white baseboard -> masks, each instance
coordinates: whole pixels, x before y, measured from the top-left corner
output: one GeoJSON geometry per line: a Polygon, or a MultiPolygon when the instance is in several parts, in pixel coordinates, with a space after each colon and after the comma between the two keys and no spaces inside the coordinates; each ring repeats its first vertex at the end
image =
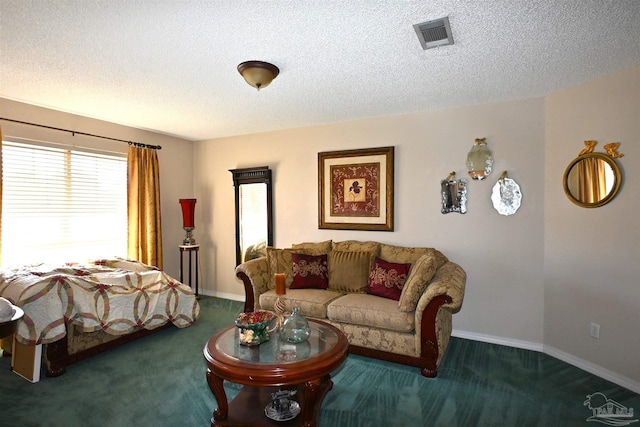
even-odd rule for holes
{"type": "Polygon", "coordinates": [[[555,348],[548,346],[544,346],[544,353],[570,364],[609,381],[618,385],[626,388],[636,393],[640,393],[640,382],[638,382],[602,367],[593,363],[564,352],[555,348]]]}
{"type": "Polygon", "coordinates": [[[460,338],[484,342],[529,350],[541,352],[584,370],[585,371],[632,391],[636,393],[640,393],[640,383],[631,379],[580,358],[574,356],[552,347],[538,343],[475,333],[456,330],[452,330],[452,336],[460,338]]]}
{"type": "Polygon", "coordinates": [[[538,343],[514,339],[500,337],[457,330],[452,330],[452,336],[460,338],[484,342],[518,348],[541,352],[543,351],[543,345],[538,343]]]}

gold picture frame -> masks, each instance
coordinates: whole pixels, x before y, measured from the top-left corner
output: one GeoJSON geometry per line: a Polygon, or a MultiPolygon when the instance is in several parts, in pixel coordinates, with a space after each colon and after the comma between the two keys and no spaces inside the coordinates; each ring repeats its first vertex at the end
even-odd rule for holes
{"type": "Polygon", "coordinates": [[[319,229],[367,230],[372,231],[393,231],[394,179],[394,146],[386,147],[324,152],[318,153],[319,213],[319,229]]]}

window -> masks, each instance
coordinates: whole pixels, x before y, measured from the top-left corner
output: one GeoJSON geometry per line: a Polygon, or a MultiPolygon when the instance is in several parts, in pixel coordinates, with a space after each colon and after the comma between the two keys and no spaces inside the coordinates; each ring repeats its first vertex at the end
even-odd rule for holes
{"type": "Polygon", "coordinates": [[[127,163],[125,154],[106,154],[88,151],[18,142],[2,141],[3,147],[2,260],[3,266],[40,262],[82,262],[92,258],[120,256],[125,257],[127,253],[127,163]]]}

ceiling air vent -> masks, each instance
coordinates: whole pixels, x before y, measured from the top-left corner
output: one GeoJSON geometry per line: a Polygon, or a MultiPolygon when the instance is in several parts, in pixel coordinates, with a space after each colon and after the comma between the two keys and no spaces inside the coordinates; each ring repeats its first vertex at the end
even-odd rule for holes
{"type": "Polygon", "coordinates": [[[433,20],[418,24],[413,25],[415,31],[424,50],[441,46],[450,45],[454,43],[448,16],[440,19],[433,20]]]}

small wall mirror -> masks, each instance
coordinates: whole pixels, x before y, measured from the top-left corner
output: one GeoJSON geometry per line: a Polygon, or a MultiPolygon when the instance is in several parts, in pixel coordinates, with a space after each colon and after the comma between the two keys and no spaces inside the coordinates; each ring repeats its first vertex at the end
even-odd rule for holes
{"type": "Polygon", "coordinates": [[[619,166],[613,157],[603,153],[591,153],[581,154],[570,163],[564,172],[563,183],[565,193],[570,200],[577,205],[586,208],[593,208],[602,206],[610,202],[617,194],[620,188],[622,179],[621,171],[619,166]]]}
{"type": "Polygon", "coordinates": [[[441,212],[444,214],[454,212],[465,214],[467,210],[466,206],[467,198],[467,183],[466,178],[455,180],[455,172],[451,172],[447,178],[441,181],[441,197],[442,205],[441,212]]]}
{"type": "Polygon", "coordinates": [[[229,170],[233,175],[235,190],[236,249],[236,264],[238,265],[246,261],[266,255],[266,246],[273,246],[272,199],[272,188],[271,171],[267,166],[260,167],[229,170]]]}

